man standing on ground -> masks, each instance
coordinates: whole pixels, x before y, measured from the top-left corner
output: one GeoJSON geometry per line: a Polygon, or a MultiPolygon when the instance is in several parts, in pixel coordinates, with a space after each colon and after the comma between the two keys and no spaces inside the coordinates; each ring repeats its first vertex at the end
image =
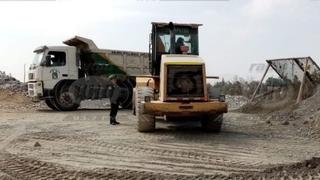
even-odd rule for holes
{"type": "Polygon", "coordinates": [[[110,117],[110,123],[111,125],[115,125],[120,124],[120,123],[116,121],[116,116],[118,111],[119,105],[120,92],[121,90],[117,83],[117,77],[114,75],[112,75],[108,78],[111,80],[112,84],[109,88],[108,90],[110,99],[111,106],[110,117]]]}

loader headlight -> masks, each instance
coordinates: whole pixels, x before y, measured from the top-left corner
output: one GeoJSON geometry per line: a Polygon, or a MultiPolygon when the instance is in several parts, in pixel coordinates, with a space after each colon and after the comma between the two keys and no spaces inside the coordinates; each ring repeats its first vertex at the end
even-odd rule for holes
{"type": "Polygon", "coordinates": [[[225,102],[225,95],[220,95],[219,98],[220,103],[221,102],[225,102]]]}

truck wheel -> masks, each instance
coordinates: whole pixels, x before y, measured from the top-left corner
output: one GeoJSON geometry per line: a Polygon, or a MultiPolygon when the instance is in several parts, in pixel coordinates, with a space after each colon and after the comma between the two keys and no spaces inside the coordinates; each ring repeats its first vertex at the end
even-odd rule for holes
{"type": "Polygon", "coordinates": [[[80,97],[77,96],[75,92],[76,91],[71,90],[70,85],[71,84],[66,83],[59,88],[57,88],[57,90],[55,93],[55,95],[54,102],[58,110],[63,111],[72,111],[77,110],[80,105],[80,97]]]}
{"type": "Polygon", "coordinates": [[[45,102],[47,106],[53,110],[58,111],[58,110],[54,102],[54,99],[46,99],[45,102]]]}
{"type": "Polygon", "coordinates": [[[153,89],[148,87],[143,87],[141,88],[137,88],[135,92],[135,112],[137,116],[138,122],[138,123],[137,127],[139,132],[151,132],[155,130],[155,120],[153,115],[147,114],[144,110],[144,100],[146,96],[152,97],[151,98],[152,101],[153,97],[153,89]]]}
{"type": "Polygon", "coordinates": [[[123,90],[122,91],[120,100],[121,102],[121,107],[125,109],[131,109],[133,107],[132,102],[133,90],[133,86],[130,80],[127,80],[123,82],[120,85],[120,86],[123,90]]]}
{"type": "Polygon", "coordinates": [[[136,93],[136,89],[133,89],[132,103],[132,114],[135,115],[136,115],[136,110],[135,106],[136,102],[135,104],[136,93]]]}
{"type": "Polygon", "coordinates": [[[223,114],[217,114],[219,115],[214,114],[210,114],[203,118],[206,118],[201,121],[202,127],[205,131],[215,132],[217,133],[221,131],[223,120],[223,114]]]}

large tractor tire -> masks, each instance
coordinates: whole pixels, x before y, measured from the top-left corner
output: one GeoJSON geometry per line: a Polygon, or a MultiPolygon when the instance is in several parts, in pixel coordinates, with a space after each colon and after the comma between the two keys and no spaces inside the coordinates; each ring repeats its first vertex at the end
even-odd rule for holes
{"type": "Polygon", "coordinates": [[[45,102],[47,106],[53,110],[58,111],[59,110],[56,106],[54,100],[55,99],[46,99],[45,102]]]}
{"type": "Polygon", "coordinates": [[[135,102],[134,100],[135,106],[135,112],[138,120],[137,124],[137,128],[139,132],[151,132],[155,130],[155,120],[154,115],[148,114],[144,111],[144,105],[145,101],[144,101],[146,96],[148,96],[153,100],[154,93],[152,88],[147,87],[144,87],[140,88],[136,88],[135,91],[135,102]]]}
{"type": "Polygon", "coordinates": [[[205,117],[204,118],[201,122],[202,127],[205,131],[218,133],[219,132],[221,131],[223,120],[223,114],[210,114],[205,117]]]}
{"type": "Polygon", "coordinates": [[[72,111],[77,110],[80,105],[81,99],[77,94],[73,88],[69,88],[71,87],[71,84],[69,83],[64,83],[63,85],[59,86],[55,89],[54,103],[57,109],[61,111],[72,111]]]}

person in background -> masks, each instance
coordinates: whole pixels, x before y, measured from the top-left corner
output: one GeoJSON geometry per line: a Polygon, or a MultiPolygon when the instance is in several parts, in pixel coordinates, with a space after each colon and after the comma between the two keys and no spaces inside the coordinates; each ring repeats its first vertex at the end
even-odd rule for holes
{"type": "Polygon", "coordinates": [[[118,85],[117,80],[118,82],[116,75],[112,75],[108,78],[111,80],[112,84],[113,85],[109,86],[108,91],[110,99],[111,106],[110,117],[110,124],[112,125],[116,125],[120,124],[120,123],[116,121],[116,117],[119,107],[119,101],[121,90],[119,86],[118,85]]]}

